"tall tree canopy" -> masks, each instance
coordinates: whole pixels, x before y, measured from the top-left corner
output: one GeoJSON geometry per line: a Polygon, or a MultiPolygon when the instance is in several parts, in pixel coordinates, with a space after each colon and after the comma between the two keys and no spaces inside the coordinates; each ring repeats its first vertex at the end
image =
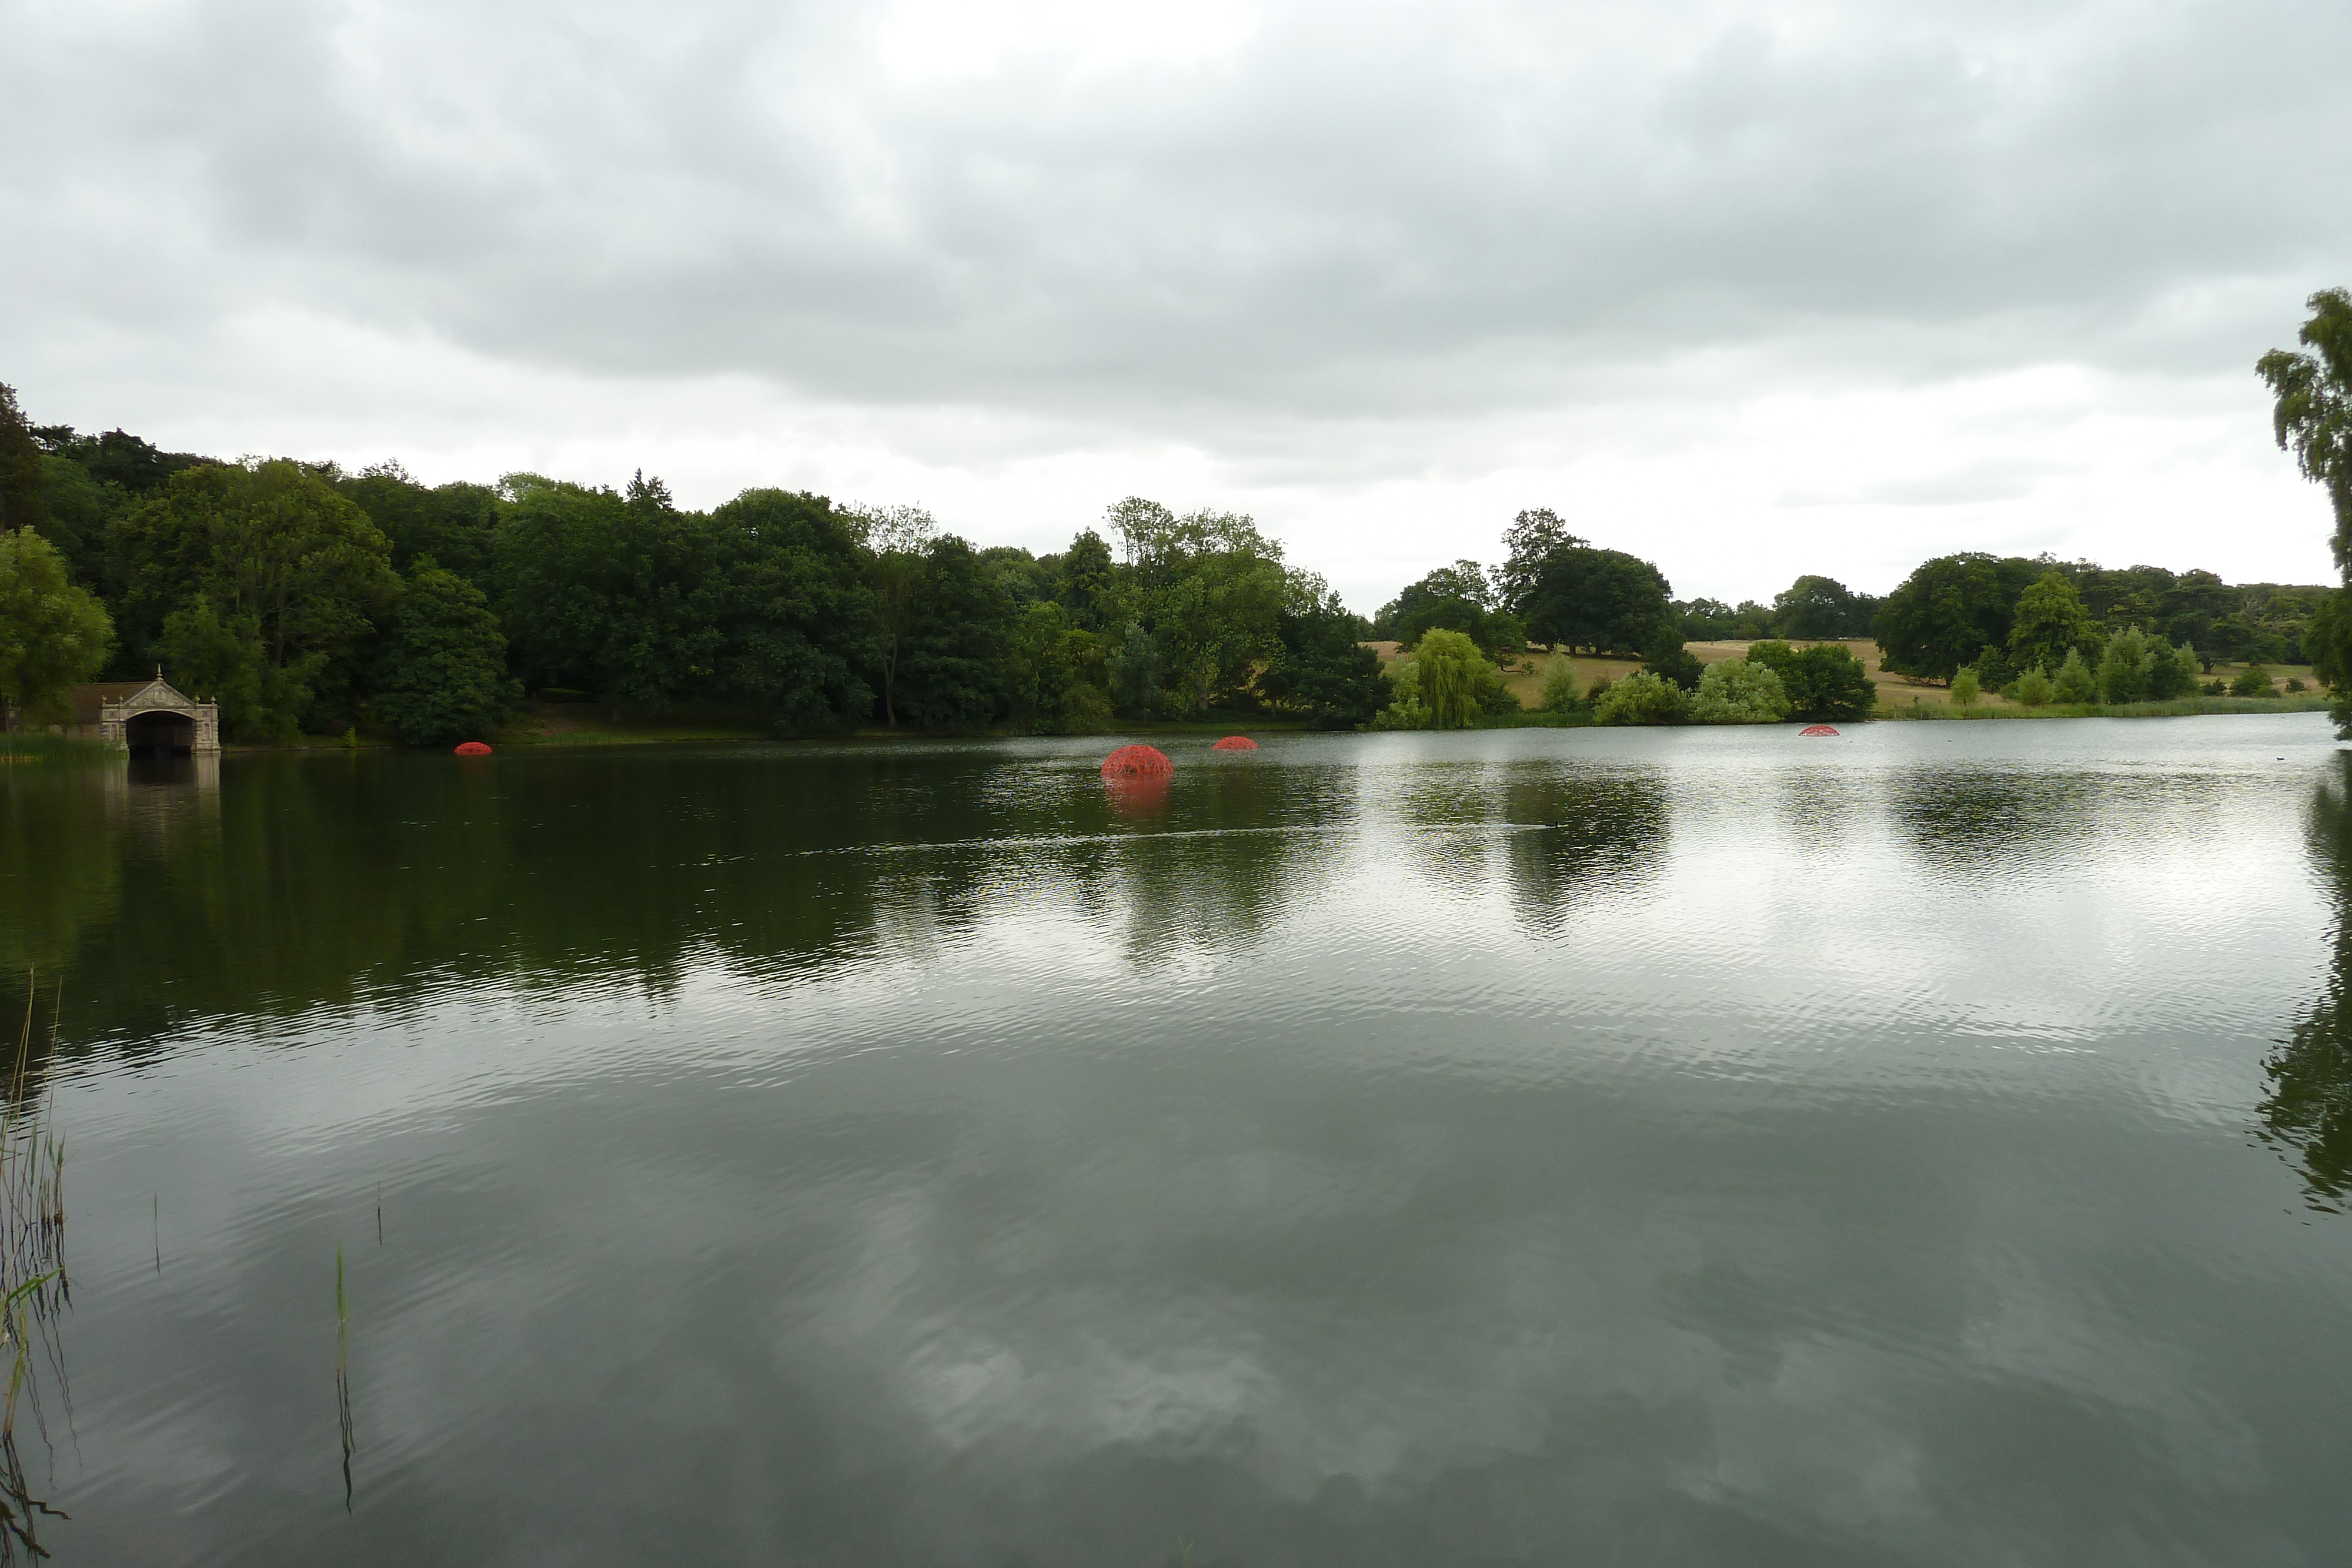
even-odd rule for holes
{"type": "Polygon", "coordinates": [[[2340,732],[2352,736],[2352,292],[2334,287],[2309,297],[2312,314],[2299,331],[2299,340],[2310,352],[2270,351],[2256,365],[2274,395],[2273,429],[2281,447],[2293,452],[2305,476],[2322,486],[2330,500],[2335,521],[2332,542],[2341,584],[2313,622],[2305,643],[2317,671],[2336,693],[2335,711],[2340,732]]]}
{"type": "Polygon", "coordinates": [[[1771,615],[1771,630],[1777,637],[1808,640],[1844,639],[1871,636],[1875,614],[1883,601],[1871,596],[1855,594],[1833,578],[1811,574],[1799,577],[1790,587],[1775,597],[1771,615]]]}
{"type": "Polygon", "coordinates": [[[162,650],[170,616],[193,610],[198,598],[264,664],[274,694],[262,727],[279,733],[301,722],[316,701],[341,707],[354,673],[354,659],[399,596],[388,543],[362,511],[313,470],[286,460],[186,468],[133,507],[112,528],[111,547],[121,584],[117,627],[140,664],[162,650]]]}
{"type": "Polygon", "coordinates": [[[1590,541],[1570,533],[1566,525],[1550,508],[1522,509],[1504,532],[1506,560],[1494,576],[1500,606],[1526,621],[1546,562],[1558,550],[1586,546],[1590,541]]]}
{"type": "Polygon", "coordinates": [[[103,605],[90,592],[68,583],[63,558],[36,530],[28,527],[0,532],[0,700],[17,712],[37,712],[56,706],[73,685],[91,679],[106,661],[114,631],[103,605]]]}
{"type": "Polygon", "coordinates": [[[2006,643],[2019,595],[2042,569],[2037,563],[2018,558],[1997,558],[1980,551],[1939,557],[1920,565],[1885,601],[1875,616],[1874,634],[1886,669],[1898,673],[1948,680],[1961,665],[1970,663],[1986,643],[2006,643]]]}
{"type": "Polygon", "coordinates": [[[520,686],[506,673],[507,641],[483,591],[459,575],[438,568],[430,556],[422,556],[408,580],[370,683],[375,709],[406,742],[426,744],[477,738],[495,728],[520,697],[520,686]]]}
{"type": "Polygon", "coordinates": [[[2048,674],[2061,668],[2070,652],[2078,651],[2087,659],[2096,655],[2104,640],[2101,628],[2087,611],[2075,586],[2062,571],[2049,570],[2025,589],[2018,600],[2006,645],[2009,664],[2021,672],[2039,666],[2048,674]]]}
{"type": "Polygon", "coordinates": [[[1278,631],[1279,649],[1258,680],[1258,690],[1280,712],[1297,715],[1320,728],[1345,728],[1370,722],[1389,697],[1377,654],[1359,640],[1365,627],[1316,576],[1295,572],[1278,631]]]}
{"type": "Polygon", "coordinates": [[[0,383],[0,532],[46,527],[47,520],[42,470],[42,451],[11,387],[0,383]]]}
{"type": "Polygon", "coordinates": [[[1447,629],[1465,632],[1482,646],[1491,645],[1486,632],[1494,612],[1495,594],[1481,565],[1466,558],[1433,570],[1400,591],[1396,599],[1382,607],[1373,620],[1374,634],[1411,645],[1431,629],[1447,629]]]}
{"type": "Polygon", "coordinates": [[[1601,653],[1643,653],[1667,639],[1680,643],[1680,618],[1672,612],[1670,585],[1654,564],[1619,551],[1572,543],[1558,546],[1543,558],[1519,613],[1528,636],[1534,641],[1601,653]]]}

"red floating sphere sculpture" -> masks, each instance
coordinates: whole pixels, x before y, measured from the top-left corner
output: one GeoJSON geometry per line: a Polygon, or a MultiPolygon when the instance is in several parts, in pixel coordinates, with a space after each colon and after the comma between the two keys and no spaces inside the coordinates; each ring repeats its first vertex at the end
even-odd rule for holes
{"type": "Polygon", "coordinates": [[[1825,724],[1816,724],[1806,727],[1800,732],[1801,737],[1837,737],[1841,734],[1835,727],[1825,724]]]}
{"type": "Polygon", "coordinates": [[[1120,747],[1105,758],[1099,768],[1104,779],[1164,777],[1172,774],[1174,765],[1164,753],[1152,747],[1138,744],[1120,747]]]}
{"type": "Polygon", "coordinates": [[[1253,751],[1259,748],[1258,743],[1249,737],[1236,735],[1225,737],[1213,744],[1212,749],[1219,751],[1253,751]]]}
{"type": "Polygon", "coordinates": [[[478,757],[492,755],[492,747],[488,744],[478,741],[468,741],[458,745],[454,749],[455,755],[462,757],[478,757]]]}

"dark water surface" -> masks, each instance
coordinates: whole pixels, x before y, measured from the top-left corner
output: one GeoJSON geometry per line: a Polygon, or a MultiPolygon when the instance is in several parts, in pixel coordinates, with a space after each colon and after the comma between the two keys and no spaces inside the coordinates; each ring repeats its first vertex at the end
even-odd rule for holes
{"type": "Polygon", "coordinates": [[[44,1531],[60,1563],[1160,1565],[1194,1564],[2343,1564],[2352,1548],[2352,1066],[2340,926],[2352,887],[2345,767],[2322,715],[2155,721],[1875,725],[1822,742],[1787,730],[1281,737],[1236,760],[1184,741],[1164,799],[1109,797],[1093,768],[1107,741],[504,755],[229,758],[212,780],[20,766],[0,784],[0,957],[65,984],[55,1118],[68,1139],[70,1410],[32,1467],[72,1520],[44,1531]],[[335,1249],[347,1260],[353,1494],[346,1513],[336,1396],[335,1249]]]}

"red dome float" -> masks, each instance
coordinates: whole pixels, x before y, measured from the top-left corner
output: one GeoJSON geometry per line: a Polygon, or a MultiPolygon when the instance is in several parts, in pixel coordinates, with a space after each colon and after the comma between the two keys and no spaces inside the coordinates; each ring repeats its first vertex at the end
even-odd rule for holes
{"type": "Polygon", "coordinates": [[[1164,753],[1152,747],[1138,744],[1120,747],[1105,758],[1099,769],[1104,779],[1165,777],[1173,773],[1173,764],[1164,753]]]}
{"type": "Polygon", "coordinates": [[[462,757],[478,757],[490,755],[493,749],[489,745],[478,741],[468,741],[460,744],[454,748],[455,755],[462,757]]]}
{"type": "Polygon", "coordinates": [[[1257,742],[1246,737],[1235,735],[1223,737],[1214,743],[1211,749],[1218,751],[1253,751],[1259,748],[1257,742]]]}
{"type": "Polygon", "coordinates": [[[1841,733],[1833,727],[1824,724],[1816,724],[1806,727],[1800,732],[1801,737],[1838,737],[1841,733]]]}

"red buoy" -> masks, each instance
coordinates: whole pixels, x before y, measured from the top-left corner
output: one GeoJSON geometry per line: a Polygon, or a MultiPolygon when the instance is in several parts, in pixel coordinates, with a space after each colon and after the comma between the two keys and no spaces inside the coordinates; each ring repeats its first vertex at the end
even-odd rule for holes
{"type": "Polygon", "coordinates": [[[492,754],[492,747],[488,744],[478,741],[469,741],[460,744],[454,748],[455,755],[462,757],[475,757],[487,756],[492,754]]]}
{"type": "Polygon", "coordinates": [[[1235,735],[1223,737],[1213,744],[1212,749],[1219,751],[1253,751],[1258,749],[1258,743],[1246,737],[1235,735]]]}
{"type": "Polygon", "coordinates": [[[1841,733],[1833,727],[1824,724],[1817,724],[1808,727],[1800,732],[1801,737],[1838,737],[1841,733]]]}
{"type": "Polygon", "coordinates": [[[1160,777],[1172,774],[1173,764],[1164,753],[1152,747],[1139,744],[1119,747],[1104,759],[1100,770],[1105,779],[1127,777],[1160,777]]]}

